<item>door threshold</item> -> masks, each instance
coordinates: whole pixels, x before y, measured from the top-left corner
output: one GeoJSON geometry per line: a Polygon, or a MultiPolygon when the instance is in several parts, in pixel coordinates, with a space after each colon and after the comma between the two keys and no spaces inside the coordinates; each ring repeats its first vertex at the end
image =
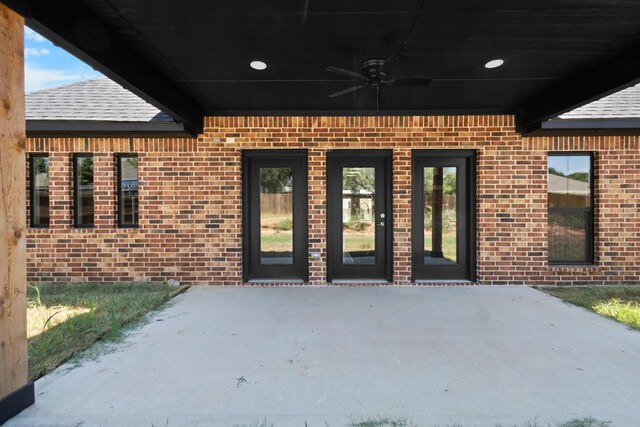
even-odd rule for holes
{"type": "Polygon", "coordinates": [[[332,284],[365,284],[363,285],[369,284],[373,285],[373,284],[377,285],[384,284],[389,284],[392,282],[382,279],[335,279],[330,282],[332,284]]]}
{"type": "Polygon", "coordinates": [[[305,281],[301,279],[251,279],[244,283],[253,284],[301,284],[305,283],[305,281]]]}
{"type": "Polygon", "coordinates": [[[477,283],[472,281],[464,279],[450,279],[446,280],[415,280],[414,283],[417,284],[451,284],[470,285],[474,285],[477,283]]]}

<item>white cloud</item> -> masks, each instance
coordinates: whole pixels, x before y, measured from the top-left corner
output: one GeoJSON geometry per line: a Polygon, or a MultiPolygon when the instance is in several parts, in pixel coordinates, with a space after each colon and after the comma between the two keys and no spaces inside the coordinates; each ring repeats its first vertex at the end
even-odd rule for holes
{"type": "Polygon", "coordinates": [[[93,78],[100,77],[99,73],[92,74],[74,73],[59,69],[55,69],[37,68],[25,63],[25,92],[31,92],[59,85],[72,83],[93,78]]]}
{"type": "Polygon", "coordinates": [[[47,40],[44,37],[27,27],[25,27],[25,38],[29,40],[32,40],[38,42],[42,42],[47,40]]]}
{"type": "Polygon", "coordinates": [[[25,57],[36,56],[46,55],[50,53],[50,50],[45,48],[38,49],[36,48],[25,48],[25,52],[24,50],[25,57]]]}

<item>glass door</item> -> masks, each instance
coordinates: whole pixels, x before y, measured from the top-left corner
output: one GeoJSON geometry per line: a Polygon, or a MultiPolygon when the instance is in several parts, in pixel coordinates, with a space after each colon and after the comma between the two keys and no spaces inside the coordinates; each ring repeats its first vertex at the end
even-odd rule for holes
{"type": "Polygon", "coordinates": [[[307,153],[303,150],[287,150],[273,151],[253,150],[244,152],[243,168],[244,268],[244,281],[264,279],[308,281],[307,252],[307,153]]]}
{"type": "Polygon", "coordinates": [[[473,165],[474,155],[473,151],[459,150],[419,150],[414,152],[413,171],[413,204],[412,211],[413,233],[413,280],[475,280],[475,236],[474,227],[475,221],[474,180],[473,165]]]}
{"type": "Polygon", "coordinates": [[[391,180],[391,153],[385,150],[371,151],[357,150],[336,150],[327,154],[327,207],[328,229],[327,241],[328,253],[328,281],[345,279],[362,280],[391,280],[391,180]]]}

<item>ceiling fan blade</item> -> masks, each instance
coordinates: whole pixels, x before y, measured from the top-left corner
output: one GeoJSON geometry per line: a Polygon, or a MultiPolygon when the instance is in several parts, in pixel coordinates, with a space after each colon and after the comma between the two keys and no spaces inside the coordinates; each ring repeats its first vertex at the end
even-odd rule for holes
{"type": "Polygon", "coordinates": [[[368,78],[361,74],[348,70],[340,68],[334,67],[327,67],[326,70],[335,74],[336,74],[348,77],[352,79],[364,80],[368,80],[368,78]]]}
{"type": "Polygon", "coordinates": [[[337,97],[353,92],[362,88],[366,86],[365,84],[361,84],[363,85],[358,85],[350,87],[346,89],[330,94],[329,97],[333,98],[337,97]]]}
{"type": "Polygon", "coordinates": [[[425,87],[430,85],[433,79],[427,78],[420,78],[402,77],[394,80],[393,83],[394,86],[417,87],[425,87]]]}

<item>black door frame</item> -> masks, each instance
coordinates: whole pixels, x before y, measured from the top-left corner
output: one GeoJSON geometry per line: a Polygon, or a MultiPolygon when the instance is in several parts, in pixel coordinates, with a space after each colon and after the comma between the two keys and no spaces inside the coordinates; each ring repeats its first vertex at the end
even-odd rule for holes
{"type": "Polygon", "coordinates": [[[242,219],[243,263],[243,280],[247,282],[252,280],[287,281],[292,280],[308,282],[308,154],[306,149],[282,150],[244,150],[242,154],[242,189],[243,215],[242,219]],[[260,265],[260,207],[259,174],[255,172],[261,167],[293,167],[293,187],[292,191],[293,205],[293,265],[260,265]]]}
{"type": "Polygon", "coordinates": [[[411,280],[451,280],[476,281],[476,150],[439,150],[420,149],[412,152],[412,267],[411,280]],[[458,189],[461,184],[466,194],[462,197],[457,197],[456,207],[458,212],[466,212],[465,230],[459,231],[459,235],[464,245],[457,244],[458,259],[465,260],[464,265],[452,266],[438,266],[428,267],[424,266],[424,253],[423,206],[424,202],[423,179],[423,168],[431,165],[444,167],[460,165],[464,166],[466,177],[458,181],[458,189]]]}
{"type": "Polygon", "coordinates": [[[393,154],[392,150],[357,150],[327,150],[326,174],[327,194],[327,281],[343,280],[384,281],[391,282],[393,275],[393,175],[392,164],[393,154]],[[342,196],[341,191],[334,191],[338,188],[342,188],[342,174],[334,172],[335,169],[353,165],[355,167],[381,166],[382,170],[380,174],[383,179],[382,183],[378,183],[378,174],[376,174],[376,189],[382,189],[384,194],[376,194],[375,213],[375,225],[380,222],[379,213],[385,212],[384,229],[378,232],[380,226],[376,225],[376,261],[375,268],[367,268],[375,265],[368,265],[358,264],[346,266],[342,264],[342,196]],[[376,269],[380,270],[372,277],[366,274],[376,269]],[[380,243],[385,247],[380,250],[380,243]],[[384,199],[380,204],[379,197],[384,199]]]}

